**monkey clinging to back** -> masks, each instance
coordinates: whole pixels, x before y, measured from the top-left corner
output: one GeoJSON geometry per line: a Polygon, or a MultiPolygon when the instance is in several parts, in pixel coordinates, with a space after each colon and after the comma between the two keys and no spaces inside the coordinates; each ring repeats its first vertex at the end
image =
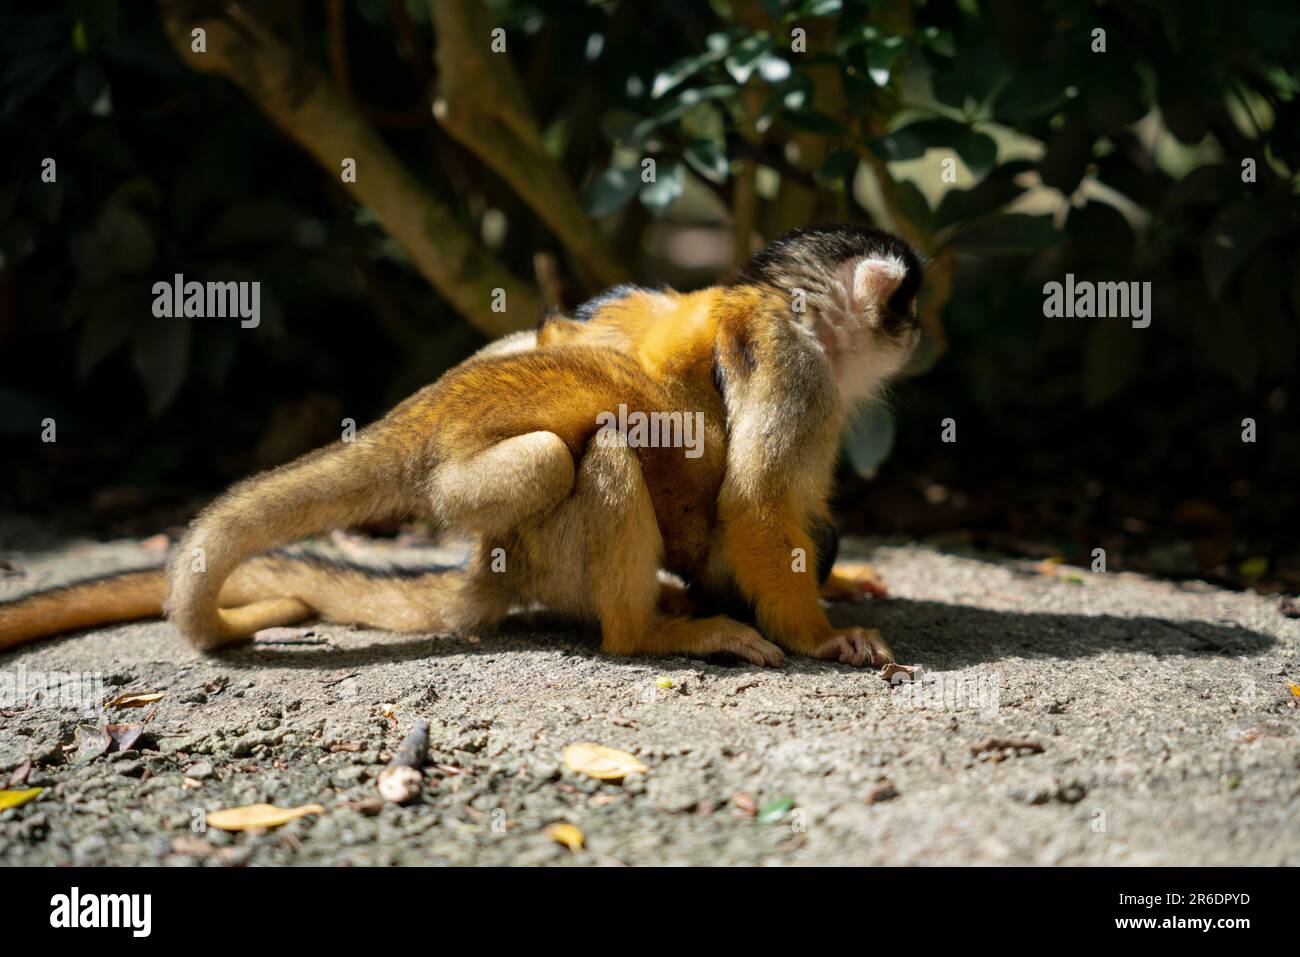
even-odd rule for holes
{"type": "Polygon", "coordinates": [[[205,650],[247,638],[262,628],[312,617],[406,631],[460,630],[492,623],[516,607],[538,605],[600,622],[603,650],[619,654],[732,653],[758,664],[778,664],[784,651],[860,664],[890,661],[890,653],[873,631],[832,628],[818,600],[818,566],[828,559],[828,499],[841,429],[854,403],[871,400],[906,361],[918,338],[914,304],[922,273],[916,255],[897,237],[860,226],[797,229],[762,251],[729,283],[685,295],[620,287],[578,309],[577,318],[545,322],[534,346],[488,347],[412,397],[357,436],[236,485],[200,515],[174,553],[165,583],[161,572],[136,572],[34,595],[0,606],[0,648],[69,629],[159,614],[163,607],[185,637],[205,650]],[[347,524],[426,514],[475,540],[474,554],[463,570],[399,576],[262,552],[347,524]],[[703,455],[688,459],[680,448],[634,447],[597,426],[621,406],[642,414],[703,413],[703,455]],[[746,609],[759,630],[724,615],[692,619],[659,610],[659,568],[681,575],[704,604],[746,609]]]}

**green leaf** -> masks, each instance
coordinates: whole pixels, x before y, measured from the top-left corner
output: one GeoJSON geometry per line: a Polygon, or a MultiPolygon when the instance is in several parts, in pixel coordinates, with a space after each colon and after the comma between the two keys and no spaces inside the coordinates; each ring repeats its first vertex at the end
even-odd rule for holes
{"type": "Polygon", "coordinates": [[[146,391],[150,414],[156,416],[165,410],[180,390],[188,364],[193,318],[159,318],[141,326],[134,338],[133,365],[146,391]]]}
{"type": "Polygon", "coordinates": [[[741,41],[724,60],[724,65],[728,73],[738,85],[743,86],[765,58],[770,54],[774,46],[774,39],[764,34],[752,34],[741,41]]]}
{"type": "Polygon", "coordinates": [[[786,110],[781,115],[782,121],[787,125],[799,131],[831,137],[842,135],[844,130],[840,123],[828,115],[812,110],[786,110]]]}
{"type": "Polygon", "coordinates": [[[901,215],[908,221],[926,233],[930,232],[933,216],[925,196],[916,184],[908,180],[902,180],[897,183],[896,190],[896,197],[901,215]]]}
{"type": "Polygon", "coordinates": [[[1039,168],[1045,184],[1056,188],[1068,195],[1077,188],[1092,157],[1093,135],[1085,116],[1079,112],[1071,112],[1063,125],[1051,138],[1039,168]]]}
{"type": "Polygon", "coordinates": [[[1207,286],[1216,299],[1220,298],[1225,287],[1240,268],[1259,247],[1278,230],[1274,210],[1250,198],[1236,203],[1222,210],[1204,237],[1201,246],[1202,263],[1207,286]]]}
{"type": "Polygon", "coordinates": [[[876,403],[860,411],[852,417],[843,440],[844,449],[854,470],[864,478],[871,478],[882,463],[888,458],[894,443],[896,431],[895,419],[889,407],[881,403],[876,403]]]}
{"type": "Polygon", "coordinates": [[[877,86],[883,87],[889,84],[894,66],[903,50],[905,42],[901,36],[885,36],[872,41],[867,48],[866,59],[867,72],[871,79],[877,86]]]}
{"type": "Polygon", "coordinates": [[[729,165],[722,145],[715,140],[693,140],[684,150],[684,158],[701,176],[715,183],[725,182],[729,173],[729,165]]]}
{"type": "Polygon", "coordinates": [[[942,228],[989,213],[1019,197],[1024,192],[1023,188],[1015,183],[1015,177],[1033,168],[1031,161],[1021,160],[1003,164],[989,174],[978,185],[966,190],[951,189],[944,194],[935,213],[934,224],[936,228],[942,228]]]}
{"type": "Polygon", "coordinates": [[[725,137],[726,123],[721,111],[713,102],[703,101],[694,104],[681,118],[681,130],[684,137],[694,140],[711,140],[720,141],[725,137]]]}
{"type": "Polygon", "coordinates": [[[295,231],[303,216],[300,211],[288,203],[275,199],[260,199],[236,204],[222,212],[206,235],[205,242],[214,247],[225,247],[243,245],[289,245],[294,241],[295,231]]]}
{"type": "Polygon", "coordinates": [[[997,147],[995,141],[987,135],[974,130],[965,124],[944,118],[933,118],[912,123],[877,138],[869,143],[873,151],[887,161],[899,161],[919,158],[929,149],[950,149],[957,153],[975,176],[981,177],[993,167],[996,161],[997,147]]]}
{"type": "Polygon", "coordinates": [[[759,61],[758,70],[760,77],[769,84],[780,84],[790,78],[792,70],[789,62],[781,57],[769,54],[765,56],[759,61]]]}
{"type": "Polygon", "coordinates": [[[1049,215],[1038,216],[1020,213],[1002,213],[970,224],[956,234],[949,246],[961,252],[990,256],[1001,255],[1025,255],[1040,252],[1059,244],[1063,238],[1062,234],[1053,224],[1049,215]]]}
{"type": "Polygon", "coordinates": [[[664,105],[658,112],[642,120],[631,132],[631,139],[638,141],[645,139],[656,129],[677,121],[697,109],[699,104],[707,100],[733,98],[737,93],[737,87],[727,84],[716,84],[711,86],[684,90],[676,102],[663,101],[664,105]]]}
{"type": "Polygon", "coordinates": [[[1054,113],[1066,104],[1070,98],[1064,76],[1056,66],[1015,74],[994,100],[993,111],[996,119],[1015,125],[1054,113]]]}
{"type": "Polygon", "coordinates": [[[603,135],[612,143],[626,142],[635,140],[635,131],[646,118],[629,110],[615,109],[604,112],[601,118],[600,127],[603,135]]]}
{"type": "Polygon", "coordinates": [[[683,193],[685,182],[685,168],[681,162],[657,163],[656,177],[655,181],[643,184],[640,191],[640,199],[643,205],[657,215],[661,214],[683,193]]]}
{"type": "Polygon", "coordinates": [[[616,169],[608,169],[593,181],[586,194],[585,203],[589,215],[598,218],[611,214],[624,206],[637,192],[641,185],[638,167],[616,169]]]}
{"type": "Polygon", "coordinates": [[[48,417],[61,422],[64,415],[50,400],[23,392],[0,386],[0,434],[6,435],[31,437],[40,434],[42,420],[48,417]]]}
{"type": "Polygon", "coordinates": [[[1193,326],[1198,345],[1212,366],[1219,370],[1244,393],[1250,393],[1254,388],[1261,364],[1260,345],[1275,347],[1272,343],[1258,343],[1257,338],[1243,316],[1230,309],[1203,309],[1196,314],[1193,326]]]}
{"type": "Polygon", "coordinates": [[[756,821],[761,824],[774,823],[784,817],[794,806],[794,798],[790,796],[782,796],[766,803],[757,811],[756,821]]]}
{"type": "Polygon", "coordinates": [[[1098,319],[1088,330],[1084,359],[1084,387],[1085,401],[1088,406],[1098,406],[1118,394],[1140,372],[1145,330],[1133,329],[1128,323],[1112,319],[1098,319]]]}
{"type": "Polygon", "coordinates": [[[724,34],[712,34],[709,39],[714,45],[704,52],[683,58],[656,76],[652,84],[651,99],[658,99],[685,80],[711,65],[723,59],[726,55],[730,46],[729,38],[724,34]],[[721,41],[715,41],[714,37],[721,37],[721,41]]]}
{"type": "Polygon", "coordinates": [[[153,301],[140,295],[138,287],[113,285],[107,289],[100,289],[85,307],[89,315],[81,329],[76,350],[76,373],[83,382],[104,359],[131,338],[146,308],[145,304],[153,301]]]}

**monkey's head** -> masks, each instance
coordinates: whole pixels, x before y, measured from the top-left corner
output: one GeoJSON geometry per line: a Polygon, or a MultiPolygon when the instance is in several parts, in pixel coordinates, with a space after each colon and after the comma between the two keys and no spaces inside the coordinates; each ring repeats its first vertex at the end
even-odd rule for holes
{"type": "Polygon", "coordinates": [[[916,315],[916,299],[923,271],[918,256],[904,240],[881,230],[856,225],[829,225],[795,229],[774,241],[752,259],[731,282],[730,286],[758,285],[772,288],[790,301],[789,318],[813,337],[828,359],[841,395],[849,403],[870,397],[903,367],[919,340],[920,330],[916,315]]]}

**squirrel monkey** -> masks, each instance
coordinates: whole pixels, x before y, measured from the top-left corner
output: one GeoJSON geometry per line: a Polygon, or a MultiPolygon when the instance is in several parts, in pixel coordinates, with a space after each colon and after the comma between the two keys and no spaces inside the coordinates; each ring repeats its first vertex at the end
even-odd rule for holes
{"type": "Polygon", "coordinates": [[[623,286],[580,308],[575,318],[545,322],[537,340],[541,348],[577,341],[608,346],[631,354],[678,407],[711,409],[708,396],[718,396],[727,437],[725,465],[717,501],[717,531],[686,577],[696,591],[722,607],[748,606],[762,634],[791,652],[859,664],[892,661],[891,653],[875,634],[859,628],[833,629],[820,605],[818,586],[833,560],[836,541],[827,503],[842,429],[854,405],[872,400],[907,361],[921,335],[915,314],[922,267],[911,247],[893,235],[865,227],[829,226],[794,230],[763,249],[727,284],[686,295],[623,286]],[[822,564],[819,578],[807,569],[822,564]]]}
{"type": "Polygon", "coordinates": [[[0,648],[75,628],[154,615],[164,608],[187,640],[206,650],[248,638],[257,630],[312,617],[402,631],[452,631],[492,623],[520,605],[536,604],[600,622],[603,649],[616,654],[730,652],[759,665],[779,664],[784,649],[859,664],[889,661],[889,649],[862,629],[832,629],[818,601],[818,566],[827,559],[828,495],[841,427],[851,403],[873,395],[905,362],[918,337],[914,300],[920,280],[920,262],[902,241],[876,230],[845,226],[795,231],[770,246],[728,284],[686,295],[619,288],[577,310],[579,319],[547,321],[533,346],[526,335],[489,346],[404,402],[349,442],[327,447],[238,484],[201,513],[173,554],[165,581],[157,571],[135,572],[55,589],[0,606],[0,648]],[[315,559],[261,553],[337,526],[430,513],[445,527],[474,536],[474,553],[466,569],[406,574],[364,570],[315,559]],[[699,413],[704,439],[695,459],[678,448],[630,444],[597,425],[620,407],[648,416],[699,413]],[[692,619],[660,610],[659,568],[673,570],[719,606],[741,597],[764,635],[726,615],[692,619]]]}

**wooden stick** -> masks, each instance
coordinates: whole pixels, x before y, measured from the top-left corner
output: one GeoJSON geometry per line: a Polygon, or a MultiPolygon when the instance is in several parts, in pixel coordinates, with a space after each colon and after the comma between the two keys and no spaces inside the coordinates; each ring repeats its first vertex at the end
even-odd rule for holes
{"type": "Polygon", "coordinates": [[[422,786],[422,768],[427,754],[429,725],[424,719],[418,719],[387,766],[377,777],[377,789],[384,800],[399,804],[408,802],[420,793],[422,786]]]}

